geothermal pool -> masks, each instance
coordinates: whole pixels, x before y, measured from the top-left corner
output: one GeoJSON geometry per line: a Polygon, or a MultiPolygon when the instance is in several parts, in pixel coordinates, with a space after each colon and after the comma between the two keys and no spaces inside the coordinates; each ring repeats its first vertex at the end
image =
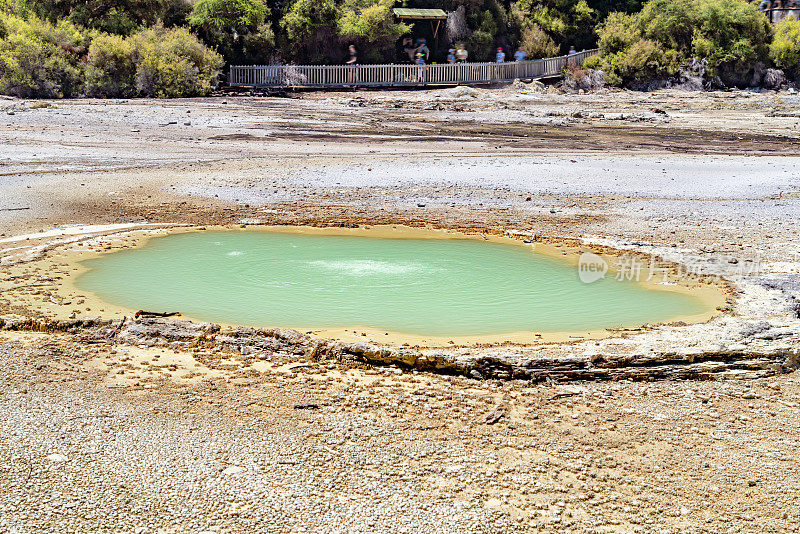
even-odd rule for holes
{"type": "Polygon", "coordinates": [[[301,330],[359,328],[426,336],[475,336],[525,332],[578,332],[659,322],[708,312],[708,306],[690,294],[649,289],[641,284],[617,281],[611,276],[590,284],[580,282],[576,265],[558,257],[533,252],[530,247],[468,239],[391,238],[254,231],[223,231],[175,234],[151,239],[142,247],[107,254],[83,263],[90,268],[75,281],[78,288],[112,304],[126,308],[178,312],[200,320],[264,327],[293,327],[301,330]]]}

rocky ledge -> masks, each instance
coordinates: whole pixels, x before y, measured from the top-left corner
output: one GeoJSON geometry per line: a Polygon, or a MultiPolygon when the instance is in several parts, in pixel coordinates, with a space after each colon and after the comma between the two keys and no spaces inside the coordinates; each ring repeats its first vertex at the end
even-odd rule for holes
{"type": "Polygon", "coordinates": [[[178,350],[201,350],[244,355],[256,359],[282,359],[355,361],[375,365],[392,365],[425,371],[463,375],[478,379],[517,379],[533,381],[755,378],[791,371],[800,366],[800,355],[792,333],[773,328],[768,323],[746,326],[739,335],[750,340],[736,345],[699,346],[695,343],[684,343],[677,339],[681,327],[674,327],[675,340],[667,346],[621,338],[576,343],[487,349],[420,350],[387,347],[368,342],[348,343],[313,338],[291,329],[222,328],[218,324],[159,318],[149,318],[113,320],[93,318],[57,321],[27,318],[0,319],[0,329],[14,331],[62,332],[73,335],[77,340],[88,343],[169,347],[178,350]]]}

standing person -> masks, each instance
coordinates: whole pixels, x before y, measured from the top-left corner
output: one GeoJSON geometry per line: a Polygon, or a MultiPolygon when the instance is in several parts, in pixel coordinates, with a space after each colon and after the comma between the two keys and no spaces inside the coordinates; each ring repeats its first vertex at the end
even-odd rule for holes
{"type": "Polygon", "coordinates": [[[447,63],[450,64],[455,64],[457,60],[456,57],[456,49],[455,49],[450,48],[448,52],[447,59],[447,63]]]}
{"type": "Polygon", "coordinates": [[[456,56],[456,61],[459,63],[466,63],[468,57],[468,53],[463,44],[459,44],[455,54],[456,56]]]}
{"type": "Polygon", "coordinates": [[[505,59],[506,55],[502,47],[498,47],[497,49],[496,58],[496,63],[501,63],[505,62],[505,59]]]}
{"type": "Polygon", "coordinates": [[[574,46],[571,46],[568,52],[568,55],[573,55],[577,53],[577,52],[574,46]]]}
{"type": "Polygon", "coordinates": [[[403,41],[403,52],[407,54],[409,62],[414,62],[416,47],[412,38],[407,36],[403,41]]]}
{"type": "Polygon", "coordinates": [[[416,55],[416,64],[419,65],[425,65],[426,63],[425,57],[423,53],[419,51],[416,55]]]}
{"type": "Polygon", "coordinates": [[[426,62],[429,61],[430,51],[428,47],[427,48],[427,43],[425,38],[421,38],[418,46],[415,52],[423,54],[426,62]]]}
{"type": "Polygon", "coordinates": [[[348,83],[355,85],[357,81],[357,51],[354,45],[350,44],[349,47],[349,58],[345,64],[354,68],[347,70],[352,71],[348,75],[348,83]]]}
{"type": "Polygon", "coordinates": [[[346,65],[356,65],[357,63],[357,51],[354,45],[350,44],[352,45],[349,45],[349,58],[346,62],[346,65]]]}
{"type": "Polygon", "coordinates": [[[526,60],[527,56],[527,52],[525,50],[524,51],[522,46],[519,46],[517,50],[514,54],[514,60],[518,62],[526,60]]]}

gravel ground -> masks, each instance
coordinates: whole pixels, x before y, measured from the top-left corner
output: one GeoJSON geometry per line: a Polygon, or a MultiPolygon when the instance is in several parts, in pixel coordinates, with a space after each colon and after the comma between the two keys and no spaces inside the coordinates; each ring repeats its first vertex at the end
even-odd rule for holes
{"type": "Polygon", "coordinates": [[[100,349],[81,347],[57,337],[32,334],[0,341],[0,407],[7,416],[1,421],[0,529],[13,532],[522,532],[538,531],[619,532],[784,532],[798,531],[797,427],[800,422],[800,383],[792,376],[742,382],[580,383],[562,386],[486,381],[328,364],[314,364],[252,375],[242,369],[194,384],[176,377],[149,388],[120,388],[106,373],[81,367],[88,359],[121,357],[100,349]],[[484,422],[501,405],[504,416],[492,426],[484,422]]]}
{"type": "MultiPolygon", "coordinates": [[[[0,531],[21,532],[783,532],[797,531],[800,377],[795,373],[754,380],[617,382],[554,384],[482,381],[342,363],[202,359],[197,353],[166,354],[163,349],[90,345],[63,335],[1,332],[0,347],[0,531]]],[[[722,342],[757,315],[765,333],[757,342],[797,348],[798,237],[798,96],[784,93],[612,93],[578,95],[526,94],[507,88],[454,97],[454,91],[306,93],[291,99],[232,97],[171,101],[63,101],[46,108],[19,100],[0,100],[0,244],[4,266],[21,254],[45,251],[57,237],[43,230],[78,224],[240,224],[245,221],[341,224],[387,222],[497,231],[509,229],[664,254],[687,254],[702,260],[760,258],[760,271],[735,280],[741,294],[733,311],[706,330],[694,326],[662,331],[658,347],[685,349],[722,342]]],[[[0,294],[3,315],[14,311],[0,294]]],[[[549,348],[565,355],[581,347],[549,348]]]]}

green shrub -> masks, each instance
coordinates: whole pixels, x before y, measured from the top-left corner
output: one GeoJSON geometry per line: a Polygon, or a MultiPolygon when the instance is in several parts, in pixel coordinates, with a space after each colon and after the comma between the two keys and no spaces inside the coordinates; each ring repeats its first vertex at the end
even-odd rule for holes
{"type": "Polygon", "coordinates": [[[493,61],[497,36],[503,25],[503,14],[495,10],[487,9],[472,18],[480,21],[477,27],[466,41],[466,46],[469,51],[470,59],[474,61],[493,61]]]}
{"type": "Polygon", "coordinates": [[[574,46],[579,50],[585,48],[593,48],[596,41],[595,27],[598,19],[598,14],[589,3],[585,0],[517,0],[513,7],[512,12],[523,31],[523,42],[525,38],[526,29],[534,26],[540,28],[550,39],[559,44],[560,51],[565,54],[570,46],[574,46]]]}
{"type": "Polygon", "coordinates": [[[136,90],[146,96],[163,98],[205,95],[209,93],[224,62],[218,53],[205,47],[198,39],[184,28],[168,29],[158,26],[153,28],[141,31],[131,37],[134,50],[134,60],[136,64],[136,90]]]}
{"type": "Polygon", "coordinates": [[[86,91],[89,96],[102,97],[131,97],[136,95],[136,65],[134,61],[134,51],[133,40],[124,38],[116,35],[100,34],[94,38],[89,48],[86,71],[86,91]]]}
{"type": "Polygon", "coordinates": [[[611,14],[598,29],[601,56],[588,64],[605,72],[610,84],[626,85],[675,77],[680,67],[695,58],[707,60],[709,76],[720,76],[723,82],[732,85],[746,85],[752,77],[753,67],[759,62],[766,61],[771,31],[769,23],[756,7],[745,0],[649,0],[638,14],[611,14]]]}
{"type": "Polygon", "coordinates": [[[534,23],[523,30],[520,45],[527,53],[530,59],[543,58],[557,56],[559,53],[559,47],[554,41],[541,27],[534,23]]]}
{"type": "Polygon", "coordinates": [[[55,98],[76,96],[81,90],[83,83],[83,65],[82,60],[88,41],[88,36],[67,21],[62,21],[55,25],[32,16],[26,19],[11,15],[0,14],[0,26],[4,35],[0,41],[0,93],[14,96],[27,97],[55,98]]]}
{"type": "Polygon", "coordinates": [[[800,21],[793,18],[786,18],[776,25],[775,30],[775,34],[769,50],[770,57],[778,68],[784,69],[786,73],[796,79],[800,80],[800,21]]]}
{"type": "MultiPolygon", "coordinates": [[[[14,15],[25,18],[29,13],[29,7],[24,0],[0,0],[0,14],[14,15]]],[[[4,38],[1,32],[0,34],[0,38],[4,38]]]]}

